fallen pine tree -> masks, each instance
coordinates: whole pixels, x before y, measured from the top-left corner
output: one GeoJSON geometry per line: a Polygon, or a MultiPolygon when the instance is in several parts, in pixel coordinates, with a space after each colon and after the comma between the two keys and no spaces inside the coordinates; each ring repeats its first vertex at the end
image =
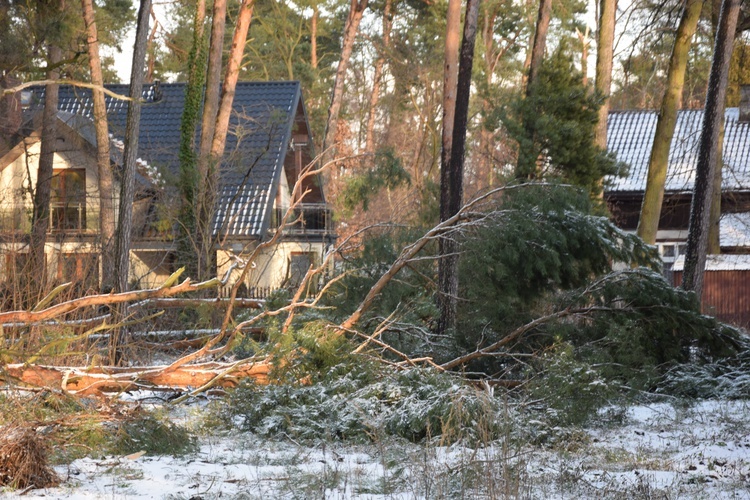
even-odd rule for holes
{"type": "Polygon", "coordinates": [[[59,388],[68,393],[83,396],[104,393],[120,392],[143,389],[155,390],[174,389],[206,389],[213,386],[224,387],[235,387],[241,378],[252,378],[258,383],[264,384],[268,382],[268,377],[271,367],[270,363],[264,359],[246,359],[233,363],[224,363],[214,362],[181,366],[171,369],[166,365],[134,367],[101,366],[91,367],[70,367],[18,364],[5,365],[1,373],[6,377],[30,386],[59,388]]]}

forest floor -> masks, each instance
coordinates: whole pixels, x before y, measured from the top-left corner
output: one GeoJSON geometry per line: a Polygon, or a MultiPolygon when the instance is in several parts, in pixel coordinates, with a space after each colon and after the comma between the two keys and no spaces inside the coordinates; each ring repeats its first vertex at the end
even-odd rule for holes
{"type": "Polygon", "coordinates": [[[610,408],[599,413],[596,423],[584,427],[547,429],[536,444],[518,443],[511,439],[489,442],[476,446],[458,444],[443,446],[438,442],[415,444],[393,438],[361,446],[337,442],[301,443],[290,437],[270,439],[239,431],[227,431],[205,424],[205,405],[184,406],[166,410],[159,404],[154,410],[174,412],[168,416],[191,428],[199,437],[199,451],[182,457],[160,456],[92,456],[55,467],[63,482],[59,487],[18,492],[0,491],[0,498],[70,498],[93,499],[167,498],[180,499],[247,498],[368,498],[644,498],[750,498],[750,401],[711,400],[674,402],[610,408]]]}

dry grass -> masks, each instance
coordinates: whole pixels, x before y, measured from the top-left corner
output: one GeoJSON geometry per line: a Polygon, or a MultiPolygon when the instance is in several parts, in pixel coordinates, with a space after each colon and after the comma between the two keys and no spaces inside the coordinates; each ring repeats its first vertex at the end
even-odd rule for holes
{"type": "Polygon", "coordinates": [[[56,473],[48,464],[49,450],[43,439],[33,428],[22,426],[8,426],[0,430],[0,485],[7,486],[18,489],[51,487],[59,484],[59,479],[56,473]]]}

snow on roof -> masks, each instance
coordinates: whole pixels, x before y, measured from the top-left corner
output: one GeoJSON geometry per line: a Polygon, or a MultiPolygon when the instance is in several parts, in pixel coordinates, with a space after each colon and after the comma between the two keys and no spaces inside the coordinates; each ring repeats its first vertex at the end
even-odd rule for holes
{"type": "MultiPolygon", "coordinates": [[[[652,147],[658,115],[657,111],[639,111],[613,111],[609,113],[607,139],[607,149],[617,154],[617,159],[627,164],[629,168],[627,177],[610,177],[608,192],[636,192],[645,190],[649,159],[652,147]]],[[[682,110],[678,112],[677,121],[669,156],[669,163],[665,191],[674,193],[691,191],[694,182],[699,140],[704,110],[682,110]]],[[[750,123],[738,123],[739,112],[737,108],[727,108],[725,114],[725,131],[723,151],[723,172],[722,189],[731,191],[750,190],[750,123]]]]}
{"type": "Polygon", "coordinates": [[[722,214],[720,221],[720,247],[750,247],[750,213],[745,212],[743,213],[732,213],[722,214]]]}
{"type": "MultiPolygon", "coordinates": [[[[705,270],[708,271],[750,271],[750,254],[721,254],[717,255],[707,255],[705,270]]],[[[673,271],[684,271],[684,256],[679,256],[675,261],[672,268],[673,271]]]]}

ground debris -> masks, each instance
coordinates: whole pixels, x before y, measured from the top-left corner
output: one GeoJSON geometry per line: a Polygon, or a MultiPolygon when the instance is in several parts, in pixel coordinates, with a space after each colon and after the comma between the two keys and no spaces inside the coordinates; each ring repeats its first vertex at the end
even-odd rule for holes
{"type": "Polygon", "coordinates": [[[19,489],[34,488],[43,488],[55,486],[61,481],[55,472],[48,464],[49,451],[43,437],[33,427],[13,425],[0,428],[0,485],[19,489]]]}

